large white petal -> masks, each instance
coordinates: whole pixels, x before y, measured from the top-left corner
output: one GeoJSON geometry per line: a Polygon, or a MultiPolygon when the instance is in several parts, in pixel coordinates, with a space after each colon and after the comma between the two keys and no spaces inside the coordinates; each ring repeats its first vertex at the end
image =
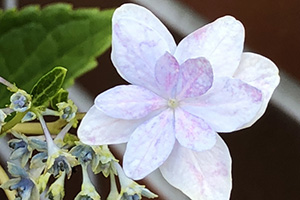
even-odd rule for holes
{"type": "Polygon", "coordinates": [[[276,66],[272,61],[265,57],[254,53],[243,53],[241,61],[239,66],[237,70],[234,75],[235,78],[238,78],[247,83],[261,90],[262,94],[262,105],[257,115],[248,123],[241,128],[245,128],[251,126],[255,122],[262,116],[266,109],[270,99],[275,89],[278,85],[280,80],[278,68],[276,66]]]}
{"type": "Polygon", "coordinates": [[[215,80],[211,89],[205,94],[197,98],[187,99],[183,102],[181,102],[181,107],[187,111],[205,120],[210,126],[214,130],[218,132],[231,132],[241,128],[255,117],[259,110],[262,104],[262,94],[260,90],[238,79],[234,79],[225,77],[223,78],[219,78],[215,80]]]}
{"type": "Polygon", "coordinates": [[[101,111],[94,106],[92,106],[83,119],[78,129],[78,136],[80,140],[84,143],[91,145],[115,144],[128,142],[130,136],[138,125],[144,122],[147,119],[131,120],[125,120],[113,118],[106,115],[101,111]]]}
{"type": "Polygon", "coordinates": [[[175,56],[180,64],[188,59],[192,58],[205,57],[211,63],[214,72],[214,76],[232,76],[239,64],[241,56],[243,50],[244,38],[244,27],[239,21],[234,18],[230,16],[225,16],[197,30],[189,35],[180,42],[176,51],[175,56]]]}
{"type": "Polygon", "coordinates": [[[106,91],[98,95],[95,100],[95,106],[107,115],[114,118],[125,119],[131,120],[134,119],[138,119],[142,118],[155,111],[167,106],[167,101],[149,90],[145,88],[139,86],[133,85],[120,85],[122,86],[117,86],[106,91]]]}
{"type": "Polygon", "coordinates": [[[124,79],[133,84],[140,85],[150,88],[155,85],[155,76],[154,72],[156,61],[167,52],[173,53],[175,51],[176,45],[172,36],[164,25],[147,9],[137,5],[131,4],[125,4],[116,10],[113,16],[112,21],[113,30],[112,35],[112,56],[111,54],[112,61],[119,73],[124,79]]]}
{"type": "Polygon", "coordinates": [[[231,175],[231,159],[229,151],[223,140],[217,135],[217,141],[214,147],[208,151],[196,152],[181,146],[177,142],[170,156],[160,168],[163,176],[169,183],[180,190],[193,200],[229,200],[232,186],[231,175]]]}
{"type": "Polygon", "coordinates": [[[135,179],[135,180],[143,178],[156,169],[167,159],[173,148],[175,142],[174,127],[174,120],[173,111],[170,109],[164,111],[158,115],[140,125],[134,132],[130,138],[124,155],[124,159],[123,163],[124,171],[128,177],[135,179]]]}
{"type": "Polygon", "coordinates": [[[202,119],[183,110],[179,108],[178,107],[175,111],[175,129],[176,135],[175,135],[179,143],[183,146],[190,149],[197,151],[201,151],[206,150],[211,148],[215,145],[216,139],[216,132],[210,128],[210,126],[202,119]]]}

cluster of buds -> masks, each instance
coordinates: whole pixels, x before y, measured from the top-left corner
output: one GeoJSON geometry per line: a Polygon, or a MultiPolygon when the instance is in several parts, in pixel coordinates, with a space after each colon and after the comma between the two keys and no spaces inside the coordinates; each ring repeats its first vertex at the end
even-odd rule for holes
{"type": "Polygon", "coordinates": [[[13,138],[7,143],[12,150],[10,158],[20,164],[8,163],[8,172],[14,177],[0,186],[4,189],[16,190],[16,199],[23,200],[41,199],[41,195],[45,195],[47,199],[54,200],[60,200],[64,198],[65,194],[65,178],[69,179],[72,174],[72,168],[78,165],[81,165],[83,179],[81,189],[74,200],[100,200],[100,196],[89,177],[88,169],[90,168],[94,174],[102,173],[106,178],[110,177],[111,183],[111,191],[107,199],[114,200],[129,200],[141,199],[143,195],[151,199],[157,196],[127,177],[124,173],[117,160],[110,151],[107,145],[98,146],[91,146],[80,142],[76,136],[68,133],[72,127],[76,128],[78,123],[77,114],[77,108],[73,101],[69,99],[58,102],[54,106],[50,107],[44,105],[35,107],[32,101],[33,97],[25,91],[17,88],[17,87],[0,77],[2,82],[6,84],[9,90],[13,92],[10,99],[10,105],[6,108],[0,109],[0,129],[3,132],[12,133],[13,138]],[[30,127],[33,132],[22,132],[22,127],[17,129],[11,128],[6,128],[11,122],[6,122],[6,117],[14,112],[16,116],[21,116],[18,125],[38,124],[32,120],[38,119],[40,125],[30,127]],[[49,115],[58,117],[57,122],[60,122],[58,133],[51,134],[51,128],[44,118],[49,115]],[[114,176],[118,176],[121,188],[119,193],[114,176]],[[31,135],[37,132],[38,127],[40,131],[40,135],[31,135]],[[52,183],[50,177],[55,178],[52,183]]]}

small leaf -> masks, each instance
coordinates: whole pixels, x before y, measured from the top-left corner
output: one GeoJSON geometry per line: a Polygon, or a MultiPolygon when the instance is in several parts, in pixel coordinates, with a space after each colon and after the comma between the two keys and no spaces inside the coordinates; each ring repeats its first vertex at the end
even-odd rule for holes
{"type": "Polygon", "coordinates": [[[36,107],[39,106],[44,105],[52,99],[62,87],[66,74],[67,70],[65,68],[61,67],[55,67],[55,68],[43,76],[34,86],[31,92],[31,94],[33,97],[32,101],[32,105],[36,107]]]}
{"type": "Polygon", "coordinates": [[[51,107],[55,109],[56,110],[58,109],[57,104],[58,103],[63,102],[67,102],[68,100],[68,93],[69,95],[68,91],[65,90],[61,88],[56,95],[52,98],[51,103],[51,107]]]}

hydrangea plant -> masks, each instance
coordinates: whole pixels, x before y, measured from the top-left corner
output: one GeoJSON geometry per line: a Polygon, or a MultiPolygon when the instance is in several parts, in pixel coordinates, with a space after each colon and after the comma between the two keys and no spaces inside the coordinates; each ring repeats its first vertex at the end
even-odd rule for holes
{"type": "MultiPolygon", "coordinates": [[[[279,82],[278,68],[271,60],[254,53],[243,53],[244,37],[244,26],[232,16],[222,17],[188,35],[177,45],[166,27],[147,9],[134,4],[126,4],[116,9],[112,17],[112,24],[107,27],[107,20],[112,12],[92,10],[81,10],[73,11],[67,4],[57,4],[40,10],[36,7],[28,7],[17,13],[6,11],[1,19],[15,19],[17,24],[22,24],[21,29],[30,25],[26,37],[22,35],[18,44],[30,49],[45,47],[53,42],[51,38],[55,38],[57,45],[46,52],[34,52],[19,68],[24,69],[30,64],[44,63],[48,70],[43,75],[37,74],[25,83],[33,83],[30,90],[26,87],[18,87],[0,76],[0,83],[6,86],[10,102],[0,110],[0,134],[11,133],[14,138],[7,142],[12,150],[11,159],[18,161],[18,164],[8,163],[8,171],[14,177],[0,186],[7,191],[8,199],[14,198],[7,190],[15,190],[16,199],[35,200],[44,196],[48,199],[61,200],[65,195],[65,180],[71,178],[73,166],[81,166],[83,176],[81,190],[76,195],[75,200],[97,200],[101,198],[90,178],[89,167],[94,174],[102,173],[105,178],[109,177],[111,190],[107,197],[108,200],[124,200],[148,198],[157,198],[157,195],[135,181],[142,179],[158,168],[169,183],[180,190],[193,200],[229,200],[232,186],[231,173],[231,156],[227,146],[218,133],[228,133],[248,127],[260,118],[265,111],[272,94],[279,82]],[[93,58],[107,48],[110,41],[110,32],[97,29],[98,19],[105,28],[112,26],[112,48],[111,59],[117,71],[129,84],[114,87],[98,95],[94,104],[86,114],[80,113],[64,88],[66,82],[70,84],[78,74],[79,64],[83,65],[82,73],[94,66],[93,58]],[[109,149],[109,144],[127,143],[122,166],[109,149]],[[58,15],[62,20],[57,29],[52,25],[58,15]],[[28,38],[37,38],[37,44],[25,45],[28,38]],[[77,129],[79,120],[78,137],[69,133],[71,128],[77,129]],[[55,67],[59,63],[61,65],[74,64],[75,68],[55,67]],[[47,122],[48,115],[56,117],[56,122],[47,122]],[[82,34],[74,35],[71,28],[78,31],[85,30],[82,34]],[[87,49],[91,49],[83,55],[82,62],[77,59],[87,49]],[[79,42],[78,46],[72,48],[72,41],[79,42]],[[34,34],[30,32],[32,26],[36,28],[34,34]],[[58,55],[53,49],[57,49],[63,56],[58,55]],[[67,71],[71,72],[71,78],[66,76],[67,71]],[[98,50],[95,44],[101,46],[98,50]]],[[[3,69],[3,76],[15,78],[20,75],[6,74],[9,68],[17,63],[5,51],[3,58],[7,64],[3,69]]],[[[18,33],[10,24],[6,22],[6,29],[18,33]]],[[[9,39],[11,32],[0,32],[9,39]]]]}
{"type": "Polygon", "coordinates": [[[250,126],[261,117],[265,110],[273,92],[279,82],[278,69],[272,61],[260,55],[253,53],[243,53],[244,37],[244,28],[241,22],[230,16],[222,17],[211,23],[195,31],[186,37],[177,45],[166,27],[148,10],[140,6],[132,4],[125,4],[115,11],[112,20],[112,48],[111,59],[117,71],[121,77],[131,84],[117,86],[98,95],[93,106],[84,118],[78,130],[78,136],[82,142],[91,145],[96,145],[127,143],[123,164],[124,170],[127,176],[137,180],[142,179],[156,169],[160,169],[163,176],[170,184],[181,190],[192,199],[212,200],[217,199],[229,199],[231,188],[231,159],[229,151],[225,143],[217,133],[227,133],[242,129],[250,126]]]}
{"type": "Polygon", "coordinates": [[[124,175],[123,170],[107,145],[96,145],[90,146],[79,142],[77,136],[69,133],[71,128],[75,129],[85,113],[78,113],[77,107],[69,97],[65,87],[73,82],[75,77],[96,66],[95,58],[111,45],[111,17],[114,9],[100,11],[96,9],[72,9],[71,5],[65,4],[54,4],[41,9],[37,6],[26,7],[19,11],[11,10],[0,12],[0,46],[6,49],[0,48],[0,58],[1,70],[0,83],[6,87],[6,91],[2,85],[0,104],[6,105],[0,110],[0,133],[9,138],[8,145],[12,151],[10,158],[14,163],[8,162],[8,171],[13,178],[9,179],[0,165],[0,178],[1,188],[5,190],[8,199],[33,200],[45,199],[56,200],[61,200],[65,198],[65,183],[72,175],[73,168],[80,165],[83,177],[81,191],[77,191],[76,200],[99,200],[98,188],[94,186],[90,179],[91,174],[87,172],[90,167],[94,174],[102,173],[105,178],[110,177],[112,190],[107,198],[114,199],[141,199],[143,195],[151,199],[158,196],[124,175]],[[115,175],[120,181],[120,187],[116,186],[115,175]],[[48,122],[48,116],[52,116],[56,121],[48,122]],[[9,82],[17,80],[18,86],[9,82]],[[16,49],[8,53],[9,49],[16,49]],[[67,68],[56,65],[68,66],[67,68]],[[19,74],[23,75],[21,80],[19,74]]]}

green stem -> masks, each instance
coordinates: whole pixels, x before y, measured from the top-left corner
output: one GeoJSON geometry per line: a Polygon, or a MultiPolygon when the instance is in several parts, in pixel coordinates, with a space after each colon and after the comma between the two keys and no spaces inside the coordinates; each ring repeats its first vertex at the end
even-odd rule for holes
{"type": "MultiPolygon", "coordinates": [[[[2,184],[8,181],[9,179],[8,175],[7,174],[4,169],[3,169],[1,165],[0,166],[0,184],[2,184]]],[[[8,199],[9,200],[14,200],[15,198],[15,194],[16,194],[15,190],[13,191],[8,190],[10,189],[4,189],[4,191],[8,199]]]]}
{"type": "Polygon", "coordinates": [[[91,184],[87,170],[87,164],[83,164],[81,165],[82,169],[82,178],[83,176],[82,180],[83,178],[82,187],[87,184],[91,184]]]}
{"type": "Polygon", "coordinates": [[[115,176],[114,172],[110,171],[110,186],[111,184],[110,192],[107,198],[107,200],[112,200],[119,199],[121,198],[117,188],[115,177],[115,176]]]}
{"type": "Polygon", "coordinates": [[[8,122],[2,127],[0,135],[4,133],[13,128],[16,124],[20,123],[23,118],[26,114],[28,112],[18,112],[13,119],[8,122]]]}
{"type": "MultiPolygon", "coordinates": [[[[10,128],[10,129],[21,133],[33,135],[39,135],[43,134],[43,130],[39,122],[28,122],[24,123],[19,123],[14,126],[15,127],[10,128]]],[[[67,121],[62,119],[58,119],[57,121],[47,123],[47,126],[51,134],[58,134],[64,126],[68,123],[67,121]]],[[[85,113],[77,113],[76,115],[76,119],[79,120],[81,120],[85,115],[85,113]]]]}
{"type": "MultiPolygon", "coordinates": [[[[26,134],[39,135],[43,134],[43,130],[39,122],[30,122],[28,123],[20,123],[15,126],[10,130],[12,130],[17,132],[26,134]]],[[[62,121],[58,120],[54,122],[51,122],[47,123],[49,130],[52,134],[58,134],[60,130],[61,126],[62,128],[65,123],[62,121]]]]}
{"type": "Polygon", "coordinates": [[[111,189],[112,192],[118,193],[118,191],[115,178],[115,174],[111,171],[110,173],[110,177],[111,189]]]}

